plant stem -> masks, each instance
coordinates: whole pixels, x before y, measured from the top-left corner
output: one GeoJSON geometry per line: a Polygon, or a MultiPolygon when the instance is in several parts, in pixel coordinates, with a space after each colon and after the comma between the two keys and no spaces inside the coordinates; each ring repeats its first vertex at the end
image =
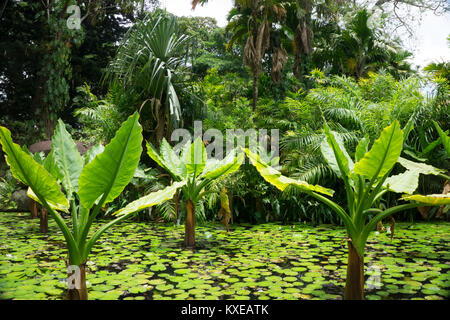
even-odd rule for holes
{"type": "Polygon", "coordinates": [[[191,248],[195,247],[195,207],[192,201],[190,199],[186,201],[186,209],[185,230],[185,246],[187,247],[191,247],[191,248]]]}
{"type": "Polygon", "coordinates": [[[364,269],[363,256],[359,254],[351,241],[348,241],[348,260],[346,282],[344,298],[346,300],[364,300],[364,269]]]}
{"type": "Polygon", "coordinates": [[[40,232],[43,233],[47,233],[48,231],[48,210],[43,207],[41,208],[40,219],[40,232]]]}
{"type": "Polygon", "coordinates": [[[75,277],[75,282],[70,284],[76,286],[73,288],[68,288],[66,298],[68,300],[88,300],[88,293],[86,283],[86,267],[85,263],[78,265],[79,271],[79,273],[75,272],[75,275],[68,273],[68,282],[75,277]]]}

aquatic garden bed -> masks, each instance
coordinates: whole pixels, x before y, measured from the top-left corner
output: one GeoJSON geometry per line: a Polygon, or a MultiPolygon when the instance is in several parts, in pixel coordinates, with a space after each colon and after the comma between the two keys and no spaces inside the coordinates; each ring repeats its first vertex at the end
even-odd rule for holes
{"type": "MultiPolygon", "coordinates": [[[[120,224],[106,232],[93,249],[88,265],[87,282],[90,299],[260,299],[281,299],[288,300],[311,299],[343,299],[347,258],[347,249],[344,228],[328,225],[312,226],[304,224],[283,225],[272,223],[256,225],[232,225],[230,234],[219,224],[210,223],[196,227],[197,250],[189,250],[182,247],[184,236],[184,226],[128,221],[120,224]]],[[[397,223],[393,240],[385,233],[372,233],[367,244],[365,260],[365,293],[367,299],[448,299],[450,295],[450,254],[448,250],[450,242],[450,222],[433,223],[397,223]]],[[[63,237],[53,220],[49,221],[49,234],[39,234],[39,220],[30,219],[28,213],[0,213],[0,299],[63,299],[66,291],[66,276],[64,264],[67,254],[63,237]]]]}

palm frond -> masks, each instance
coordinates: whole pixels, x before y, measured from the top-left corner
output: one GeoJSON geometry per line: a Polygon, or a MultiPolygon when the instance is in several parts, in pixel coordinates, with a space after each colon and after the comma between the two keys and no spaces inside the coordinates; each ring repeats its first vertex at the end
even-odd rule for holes
{"type": "Polygon", "coordinates": [[[150,100],[154,102],[149,104],[153,110],[158,109],[163,100],[165,109],[171,116],[171,124],[177,126],[181,118],[181,106],[174,84],[176,80],[174,76],[183,62],[183,47],[189,38],[185,35],[179,35],[177,18],[172,15],[162,13],[155,16],[150,14],[135,23],[126,34],[118,50],[115,58],[109,65],[105,78],[112,83],[120,83],[126,88],[135,88],[143,101],[150,100]]]}
{"type": "Polygon", "coordinates": [[[175,201],[173,199],[160,203],[157,207],[158,209],[160,214],[164,220],[164,221],[171,222],[175,222],[177,218],[176,205],[175,201]]]}

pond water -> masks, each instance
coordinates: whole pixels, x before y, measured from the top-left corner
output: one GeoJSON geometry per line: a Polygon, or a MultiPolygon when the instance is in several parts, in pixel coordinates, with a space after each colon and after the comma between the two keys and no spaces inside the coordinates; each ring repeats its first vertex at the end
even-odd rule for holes
{"type": "MultiPolygon", "coordinates": [[[[219,224],[213,223],[196,227],[197,250],[182,249],[184,227],[163,224],[137,223],[128,221],[118,225],[104,235],[93,249],[88,266],[87,280],[90,299],[271,299],[297,300],[302,299],[342,299],[345,280],[347,253],[344,228],[329,225],[311,226],[303,224],[284,225],[272,223],[256,225],[232,225],[230,234],[219,224]]],[[[366,248],[365,263],[365,293],[367,299],[448,299],[450,295],[450,223],[397,223],[393,240],[387,233],[372,233],[366,248]]],[[[62,236],[53,220],[49,220],[49,235],[38,234],[39,220],[30,219],[28,213],[0,213],[0,299],[63,299],[65,292],[65,267],[66,251],[62,236]]]]}

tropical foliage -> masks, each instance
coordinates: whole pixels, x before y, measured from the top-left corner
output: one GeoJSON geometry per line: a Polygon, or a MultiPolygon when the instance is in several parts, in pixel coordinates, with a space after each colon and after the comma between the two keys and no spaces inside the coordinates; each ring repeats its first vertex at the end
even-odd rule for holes
{"type": "Polygon", "coordinates": [[[176,75],[182,62],[183,46],[187,39],[186,35],[178,35],[178,26],[176,17],[162,13],[154,15],[149,15],[142,20],[135,23],[125,36],[115,58],[109,66],[108,74],[112,79],[112,83],[119,83],[125,91],[130,90],[139,97],[139,110],[147,107],[151,110],[146,114],[153,114],[154,118],[149,120],[156,124],[155,140],[159,141],[168,135],[168,131],[171,127],[178,126],[181,119],[181,107],[174,84],[176,75]]]}
{"type": "Polygon", "coordinates": [[[404,134],[398,121],[394,121],[391,125],[383,129],[379,137],[369,150],[370,139],[366,138],[360,140],[356,148],[354,159],[351,158],[344,147],[343,140],[332,131],[326,121],[324,125],[325,138],[320,145],[322,154],[331,168],[344,182],[347,201],[347,210],[320,194],[333,195],[330,191],[318,186],[313,187],[303,181],[285,177],[278,171],[270,167],[256,155],[247,149],[246,153],[263,178],[283,192],[287,187],[293,187],[312,196],[328,205],[343,221],[347,231],[349,252],[348,256],[347,279],[345,293],[345,299],[364,299],[364,250],[369,234],[382,219],[409,208],[427,205],[445,205],[450,203],[450,195],[417,195],[412,193],[418,188],[419,174],[428,174],[439,175],[442,171],[431,166],[418,163],[400,157],[403,146],[404,134]],[[410,200],[415,202],[408,204],[404,204],[385,209],[378,208],[379,199],[388,191],[403,193],[402,200],[410,200]],[[389,176],[397,161],[408,170],[398,175],[389,176]]]}
{"type": "MultiPolygon", "coordinates": [[[[415,66],[403,34],[408,33],[412,42],[412,24],[423,14],[439,14],[450,10],[447,0],[365,0],[233,0],[225,25],[211,17],[178,17],[162,9],[159,1],[86,0],[42,1],[4,1],[0,6],[0,202],[1,238],[16,237],[0,248],[0,295],[11,298],[36,297],[40,299],[61,297],[61,284],[56,284],[57,263],[65,259],[69,270],[61,270],[70,285],[74,275],[79,286],[69,286],[66,296],[70,299],[106,299],[128,298],[297,299],[448,298],[447,263],[444,241],[450,206],[450,93],[449,62],[441,58],[423,66],[415,66]],[[35,220],[23,221],[24,214],[11,211],[41,209],[41,222],[51,231],[44,236],[33,234],[35,220]],[[389,283],[373,291],[372,273],[375,259],[389,283]],[[88,266],[94,274],[85,281],[88,266]],[[401,266],[393,266],[394,257],[401,266]]],[[[194,9],[209,0],[184,1],[194,9]]]]}
{"type": "Polygon", "coordinates": [[[71,266],[78,266],[81,271],[81,284],[74,289],[68,289],[68,299],[87,299],[87,294],[85,272],[85,264],[94,245],[101,235],[109,228],[138,211],[154,205],[171,198],[175,192],[184,183],[179,183],[158,192],[152,193],[128,205],[120,210],[121,216],[107,223],[88,238],[90,229],[95,218],[103,206],[118,196],[133,176],[140,158],[142,137],[141,133],[142,129],[138,121],[138,114],[135,113],[126,121],[103,151],[97,154],[102,149],[94,149],[83,158],[78,152],[75,144],[66,130],[64,125],[60,120],[53,136],[52,150],[42,166],[16,144],[12,142],[10,131],[4,127],[0,127],[0,140],[13,176],[29,187],[29,196],[44,206],[55,220],[63,235],[67,245],[68,253],[68,261],[71,266]],[[57,211],[70,212],[72,219],[72,231],[68,226],[57,211]],[[66,195],[60,190],[62,185],[66,195]]]}
{"type": "MultiPolygon", "coordinates": [[[[181,154],[178,156],[165,139],[162,140],[159,154],[151,144],[147,144],[147,153],[156,163],[167,171],[172,177],[176,181],[183,184],[182,192],[185,202],[186,209],[185,222],[185,246],[190,247],[195,247],[195,215],[198,202],[209,192],[208,189],[216,180],[224,177],[238,170],[243,160],[243,153],[236,154],[236,150],[233,150],[221,160],[214,158],[208,159],[206,149],[202,141],[199,136],[193,143],[186,143],[183,147],[181,154]]],[[[117,214],[123,214],[120,210],[117,214]]]]}

